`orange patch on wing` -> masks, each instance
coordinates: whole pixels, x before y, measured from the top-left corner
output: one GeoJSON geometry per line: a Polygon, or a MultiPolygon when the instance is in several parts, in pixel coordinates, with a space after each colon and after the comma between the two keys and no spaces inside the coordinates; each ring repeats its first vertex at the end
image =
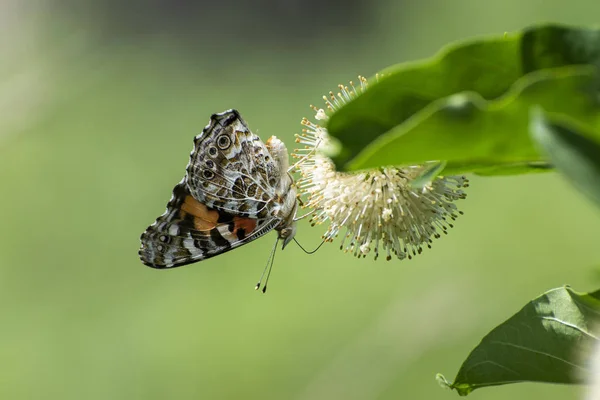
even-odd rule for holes
{"type": "Polygon", "coordinates": [[[234,227],[233,234],[237,236],[239,231],[243,229],[243,236],[245,237],[254,231],[257,225],[257,220],[255,219],[244,217],[237,217],[237,216],[233,218],[234,227]]]}
{"type": "Polygon", "coordinates": [[[207,206],[199,202],[191,196],[187,195],[181,207],[182,218],[185,217],[185,214],[189,214],[193,216],[195,229],[199,231],[206,231],[216,228],[219,215],[218,211],[209,209],[207,206]]]}

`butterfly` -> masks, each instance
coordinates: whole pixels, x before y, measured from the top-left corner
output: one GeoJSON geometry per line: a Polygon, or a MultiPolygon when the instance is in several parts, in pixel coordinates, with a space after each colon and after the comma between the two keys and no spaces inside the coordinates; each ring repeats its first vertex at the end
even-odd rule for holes
{"type": "Polygon", "coordinates": [[[236,110],[231,109],[211,116],[209,124],[196,137],[184,178],[175,186],[166,210],[141,236],[140,260],[147,266],[160,269],[178,267],[219,255],[248,243],[273,230],[277,231],[279,240],[283,241],[283,248],[294,238],[296,231],[295,216],[298,204],[293,179],[288,170],[288,152],[283,142],[272,135],[265,144],[252,132],[236,110]]]}

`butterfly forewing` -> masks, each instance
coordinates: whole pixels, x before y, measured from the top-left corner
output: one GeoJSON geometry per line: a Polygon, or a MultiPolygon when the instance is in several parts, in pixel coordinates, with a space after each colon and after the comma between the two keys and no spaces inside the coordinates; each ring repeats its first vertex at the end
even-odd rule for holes
{"type": "Polygon", "coordinates": [[[282,172],[265,145],[258,136],[253,134],[235,110],[212,116],[210,124],[194,140],[195,148],[191,155],[187,171],[189,188],[194,197],[211,207],[221,209],[227,212],[242,213],[250,217],[266,217],[268,213],[268,205],[276,193],[275,189],[282,176],[282,172]]]}

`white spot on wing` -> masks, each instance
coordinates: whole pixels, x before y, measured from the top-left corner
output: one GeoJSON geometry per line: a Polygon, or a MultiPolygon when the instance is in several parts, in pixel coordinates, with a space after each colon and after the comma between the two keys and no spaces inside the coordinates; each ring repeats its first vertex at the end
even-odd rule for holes
{"type": "Polygon", "coordinates": [[[173,224],[174,225],[169,226],[168,231],[169,235],[173,236],[177,236],[179,233],[179,229],[177,225],[173,224]]]}

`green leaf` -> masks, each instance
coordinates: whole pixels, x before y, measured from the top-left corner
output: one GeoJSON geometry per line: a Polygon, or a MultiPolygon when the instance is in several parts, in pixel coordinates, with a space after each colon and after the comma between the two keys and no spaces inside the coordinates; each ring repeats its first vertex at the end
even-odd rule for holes
{"type": "Polygon", "coordinates": [[[410,186],[414,189],[421,189],[430,184],[439,174],[445,167],[446,162],[435,162],[430,165],[427,169],[416,178],[410,181],[410,186]]]}
{"type": "Polygon", "coordinates": [[[347,165],[353,170],[377,167],[383,165],[420,164],[427,160],[446,160],[445,174],[455,174],[475,171],[485,175],[514,173],[518,170],[532,169],[540,172],[540,166],[546,170],[548,166],[545,159],[529,135],[530,107],[540,105],[553,112],[561,112],[587,122],[592,126],[598,126],[596,133],[600,139],[600,107],[595,93],[591,88],[595,86],[596,70],[592,67],[566,67],[535,72],[517,81],[506,95],[496,100],[487,101],[475,93],[464,93],[432,103],[413,117],[410,121],[395,128],[378,138],[347,165]]]}
{"type": "Polygon", "coordinates": [[[588,138],[595,136],[588,132],[584,134],[586,128],[577,126],[574,121],[569,121],[564,118],[550,120],[541,109],[535,109],[532,114],[531,125],[531,135],[541,146],[557,169],[565,175],[570,182],[593,201],[600,206],[600,146],[597,142],[588,138]]]}
{"type": "Polygon", "coordinates": [[[600,30],[594,29],[576,28],[551,24],[526,29],[521,39],[521,54],[522,70],[524,74],[542,69],[555,68],[570,65],[591,65],[600,66],[600,30]]]}
{"type": "Polygon", "coordinates": [[[446,386],[457,391],[461,396],[466,395],[475,389],[491,386],[528,381],[533,382],[560,383],[581,383],[588,372],[587,360],[582,356],[589,347],[599,339],[590,330],[600,320],[600,291],[589,293],[577,293],[568,286],[551,290],[531,302],[509,319],[491,331],[471,353],[462,365],[454,381],[450,383],[442,375],[438,375],[438,380],[446,386]]]}
{"type": "Polygon", "coordinates": [[[548,162],[542,161],[532,162],[509,164],[503,164],[501,165],[477,170],[477,175],[483,176],[506,175],[515,175],[547,172],[555,169],[554,166],[548,162]]]}
{"type": "MultiPolygon", "coordinates": [[[[600,30],[577,29],[554,25],[545,25],[528,29],[521,33],[468,41],[450,46],[434,58],[422,62],[402,64],[383,70],[377,83],[372,81],[367,90],[344,105],[332,114],[327,124],[328,133],[340,141],[342,147],[334,159],[339,170],[354,170],[387,165],[401,165],[419,163],[431,160],[451,161],[447,167],[455,171],[477,171],[479,167],[501,173],[504,165],[523,166],[541,159],[526,137],[528,122],[528,109],[532,101],[540,101],[555,112],[570,112],[574,118],[589,111],[590,99],[589,92],[584,102],[577,102],[577,97],[596,88],[596,82],[590,79],[587,88],[575,87],[570,91],[562,84],[560,95],[553,95],[552,81],[545,82],[543,95],[535,95],[536,86],[517,107],[527,107],[516,115],[509,103],[530,85],[538,85],[541,79],[552,80],[552,72],[542,70],[583,64],[596,66],[600,64],[600,30]],[[482,152],[481,146],[493,147],[497,145],[500,131],[507,137],[499,147],[504,153],[499,161],[482,152]],[[499,107],[511,108],[505,114],[489,119],[479,116],[472,118],[473,113],[495,110],[499,107]],[[483,140],[489,134],[494,137],[487,145],[483,140]],[[479,141],[473,146],[473,136],[478,136],[479,141]],[[518,143],[512,144],[515,135],[518,143]],[[449,142],[449,152],[444,151],[449,142]],[[517,155],[509,157],[514,150],[517,155]],[[571,103],[575,100],[579,108],[571,103]],[[473,134],[472,129],[480,130],[473,134]]],[[[496,149],[488,148],[488,153],[496,149]]]]}
{"type": "Polygon", "coordinates": [[[494,98],[503,94],[509,86],[522,76],[517,60],[519,51],[519,35],[506,37],[487,39],[452,46],[433,59],[422,62],[402,64],[383,70],[379,82],[374,83],[372,78],[369,89],[333,114],[327,124],[329,134],[341,140],[343,145],[342,151],[334,160],[339,167],[358,153],[375,138],[406,121],[413,115],[434,101],[456,93],[469,90],[478,92],[485,98],[494,98]],[[480,71],[489,71],[488,75],[482,75],[480,71]],[[472,79],[477,75],[481,79],[472,79]]]}

